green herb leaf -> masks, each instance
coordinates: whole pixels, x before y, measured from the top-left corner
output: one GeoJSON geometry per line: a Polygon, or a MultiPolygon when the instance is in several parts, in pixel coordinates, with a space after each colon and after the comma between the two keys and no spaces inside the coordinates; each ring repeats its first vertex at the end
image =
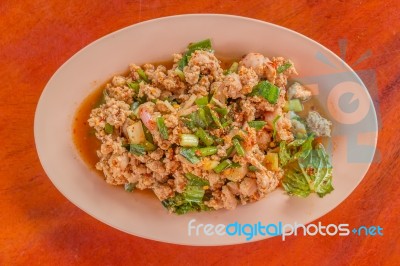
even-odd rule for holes
{"type": "Polygon", "coordinates": [[[187,65],[190,57],[193,52],[197,50],[211,50],[212,48],[211,41],[210,39],[206,39],[195,43],[191,43],[188,47],[188,49],[183,55],[181,59],[178,63],[178,67],[181,71],[187,65]]]}
{"type": "Polygon", "coordinates": [[[205,186],[209,186],[209,182],[191,173],[186,173],[185,176],[188,181],[185,190],[181,193],[176,193],[174,197],[162,201],[163,206],[173,212],[177,214],[184,214],[191,211],[206,211],[211,209],[205,205],[204,202],[207,198],[206,195],[205,186]]]}
{"type": "Polygon", "coordinates": [[[259,130],[263,128],[267,123],[264,121],[259,121],[253,120],[255,121],[249,121],[248,124],[250,127],[257,129],[255,130],[259,130]]]}
{"type": "Polygon", "coordinates": [[[211,50],[212,48],[211,40],[210,39],[206,39],[201,41],[189,44],[188,49],[193,51],[198,50],[211,50]]]}
{"type": "Polygon", "coordinates": [[[291,195],[295,195],[305,197],[314,192],[318,194],[321,198],[332,191],[333,191],[332,180],[332,166],[329,157],[322,144],[318,143],[314,149],[313,144],[314,136],[312,135],[305,140],[296,140],[288,144],[284,144],[281,141],[279,156],[281,163],[284,167],[285,173],[282,183],[285,190],[291,195]],[[288,162],[293,162],[289,164],[288,162]]]}
{"type": "Polygon", "coordinates": [[[181,80],[181,81],[185,81],[185,78],[184,73],[181,69],[177,68],[174,70],[174,72],[177,76],[178,75],[181,80]]]}
{"type": "Polygon", "coordinates": [[[198,128],[195,134],[206,146],[211,146],[214,142],[213,138],[203,129],[202,128],[198,128]]]}
{"type": "Polygon", "coordinates": [[[204,96],[204,97],[199,98],[195,100],[195,102],[199,107],[204,106],[208,104],[208,96],[204,96]]]}
{"type": "Polygon", "coordinates": [[[132,192],[134,190],[135,186],[135,184],[133,183],[125,183],[124,186],[124,190],[130,192],[132,192]]]}
{"type": "Polygon", "coordinates": [[[291,67],[292,65],[292,64],[288,62],[286,63],[285,63],[277,68],[277,72],[280,73],[282,73],[291,67]]]}
{"type": "Polygon", "coordinates": [[[225,70],[224,73],[226,75],[228,75],[232,73],[237,73],[239,64],[237,62],[233,62],[229,69],[225,70]]]}
{"type": "Polygon", "coordinates": [[[233,162],[228,159],[227,159],[223,161],[219,164],[213,169],[215,173],[220,173],[231,166],[233,162]]]}
{"type": "Polygon", "coordinates": [[[245,155],[245,151],[241,145],[238,139],[232,139],[232,142],[238,155],[240,156],[244,156],[245,155]]]}
{"type": "Polygon", "coordinates": [[[215,107],[214,110],[215,111],[223,117],[225,117],[228,113],[228,109],[226,108],[221,108],[215,107]]]}
{"type": "Polygon", "coordinates": [[[191,148],[181,148],[180,150],[180,154],[190,162],[193,164],[196,164],[200,162],[200,159],[196,156],[195,149],[191,148]]]}
{"type": "Polygon", "coordinates": [[[143,145],[139,144],[130,144],[130,153],[134,154],[139,156],[147,154],[146,153],[146,149],[143,145]]]}
{"type": "Polygon", "coordinates": [[[128,83],[128,87],[135,91],[137,94],[139,91],[140,86],[139,82],[130,82],[132,83],[128,83]]]}
{"type": "Polygon", "coordinates": [[[136,70],[138,71],[137,72],[141,79],[142,79],[147,83],[149,83],[149,80],[145,72],[140,68],[136,70]]]}
{"type": "Polygon", "coordinates": [[[114,126],[108,123],[107,124],[106,122],[105,127],[104,129],[106,134],[112,134],[114,130],[114,126]]]}
{"type": "Polygon", "coordinates": [[[252,172],[255,172],[259,170],[258,168],[252,165],[250,165],[249,167],[248,165],[248,170],[252,172]]]}
{"type": "Polygon", "coordinates": [[[265,80],[260,82],[255,86],[254,85],[252,92],[248,95],[251,96],[260,96],[266,99],[269,103],[274,104],[276,104],[279,97],[279,88],[273,84],[265,80]]]}
{"type": "Polygon", "coordinates": [[[210,147],[206,147],[198,149],[199,154],[204,157],[205,156],[210,156],[216,154],[218,150],[216,146],[208,146],[210,147]]]}
{"type": "Polygon", "coordinates": [[[205,186],[209,186],[209,181],[208,181],[197,176],[191,173],[185,173],[185,176],[188,180],[188,185],[191,186],[201,186],[201,187],[205,186]]]}
{"type": "Polygon", "coordinates": [[[157,117],[156,121],[158,129],[162,138],[165,140],[167,140],[169,136],[168,131],[168,130],[165,124],[164,119],[161,115],[160,117],[157,117]]]}

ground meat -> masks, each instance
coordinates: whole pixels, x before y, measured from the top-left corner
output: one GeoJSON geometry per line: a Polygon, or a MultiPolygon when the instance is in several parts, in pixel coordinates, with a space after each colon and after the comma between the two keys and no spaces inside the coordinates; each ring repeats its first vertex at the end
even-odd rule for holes
{"type": "Polygon", "coordinates": [[[302,101],[306,101],[310,99],[312,95],[310,91],[304,88],[300,83],[296,82],[292,84],[288,89],[287,96],[288,94],[288,99],[299,99],[302,101]]]}
{"type": "Polygon", "coordinates": [[[250,121],[255,120],[256,109],[252,103],[247,99],[245,100],[241,100],[240,102],[240,106],[244,114],[244,117],[245,121],[250,121]]]}
{"type": "Polygon", "coordinates": [[[111,136],[108,135],[104,137],[100,150],[97,154],[100,160],[96,165],[96,169],[104,172],[106,182],[113,185],[118,185],[126,183],[131,171],[130,165],[129,163],[130,159],[128,153],[126,149],[122,147],[121,143],[124,141],[119,137],[114,141],[111,136]]]}
{"type": "Polygon", "coordinates": [[[178,116],[173,114],[166,114],[168,115],[164,115],[164,119],[166,127],[169,128],[173,129],[174,128],[178,126],[179,122],[178,116]]]}
{"type": "Polygon", "coordinates": [[[240,194],[246,197],[252,196],[257,190],[257,183],[255,179],[245,177],[241,183],[240,181],[239,190],[240,194]]]}
{"type": "Polygon", "coordinates": [[[239,74],[240,80],[243,86],[242,91],[243,94],[247,94],[251,92],[254,86],[258,84],[259,80],[257,73],[252,69],[241,66],[238,73],[239,74]]]}
{"type": "Polygon", "coordinates": [[[294,137],[293,138],[292,129],[292,124],[290,119],[285,115],[276,121],[276,130],[277,136],[279,140],[288,141],[292,141],[294,137]]]}
{"type": "Polygon", "coordinates": [[[154,72],[148,74],[150,74],[149,78],[151,79],[153,85],[155,86],[162,85],[167,76],[167,70],[165,66],[159,65],[161,66],[157,66],[157,67],[154,71],[154,72]]]}
{"type": "Polygon", "coordinates": [[[278,178],[275,176],[274,172],[270,171],[266,171],[265,173],[256,172],[257,184],[258,190],[261,194],[262,195],[264,195],[274,190],[277,186],[279,182],[278,178]]]}
{"type": "Polygon", "coordinates": [[[229,98],[236,99],[240,97],[244,97],[243,93],[242,92],[242,86],[239,75],[235,73],[231,73],[231,74],[225,76],[223,80],[223,88],[226,98],[229,98]]]}
{"type": "Polygon", "coordinates": [[[266,62],[266,60],[264,56],[262,54],[258,53],[249,53],[245,56],[244,56],[242,60],[240,61],[239,66],[243,66],[247,68],[251,69],[260,77],[262,77],[264,74],[264,66],[266,62]]]}
{"type": "Polygon", "coordinates": [[[155,185],[154,185],[152,189],[153,189],[154,194],[157,196],[160,201],[162,201],[170,197],[174,194],[173,190],[167,185],[163,184],[157,184],[155,185]]]}
{"type": "Polygon", "coordinates": [[[224,208],[230,210],[235,209],[237,205],[237,201],[234,194],[233,194],[227,186],[223,186],[222,189],[222,193],[221,198],[224,205],[224,208]]]}
{"type": "Polygon", "coordinates": [[[126,83],[126,78],[122,76],[114,76],[112,80],[112,82],[113,86],[118,87],[123,87],[126,83]]]}
{"type": "Polygon", "coordinates": [[[134,90],[133,90],[127,86],[122,86],[124,87],[111,87],[106,90],[109,97],[111,97],[119,101],[122,101],[127,103],[130,104],[133,102],[133,97],[135,93],[134,90]]]}
{"type": "Polygon", "coordinates": [[[326,136],[330,137],[331,135],[331,129],[332,123],[328,120],[322,117],[318,112],[314,111],[310,111],[306,120],[307,121],[307,125],[312,132],[317,136],[326,136]]]}
{"type": "Polygon", "coordinates": [[[192,85],[196,84],[199,80],[200,74],[200,66],[195,65],[190,67],[189,66],[185,66],[183,71],[184,73],[186,82],[192,85]]]}
{"type": "Polygon", "coordinates": [[[88,121],[89,125],[95,129],[98,134],[95,135],[101,139],[107,134],[104,131],[106,123],[110,124],[116,128],[120,128],[125,122],[128,116],[132,114],[132,112],[129,105],[123,101],[119,101],[113,98],[106,97],[106,103],[101,105],[99,108],[96,108],[91,111],[90,117],[88,121]]]}
{"type": "MultiPolygon", "coordinates": [[[[195,73],[198,77],[200,73],[203,75],[212,75],[213,79],[217,81],[221,79],[223,75],[222,74],[222,70],[219,64],[219,61],[212,52],[202,50],[198,50],[191,54],[191,56],[188,65],[184,70],[185,78],[187,73],[195,73]]],[[[189,81],[186,79],[189,84],[195,84],[189,81]]],[[[192,79],[197,81],[199,77],[192,79]]]]}
{"type": "Polygon", "coordinates": [[[159,98],[161,94],[161,90],[158,88],[142,82],[140,84],[139,92],[138,96],[141,97],[147,96],[149,98],[147,99],[154,100],[159,99],[159,98]]]}

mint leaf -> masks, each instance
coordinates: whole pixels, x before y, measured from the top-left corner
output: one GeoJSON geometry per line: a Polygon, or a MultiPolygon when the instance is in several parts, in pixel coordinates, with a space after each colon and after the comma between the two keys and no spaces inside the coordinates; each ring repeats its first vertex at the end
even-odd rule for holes
{"type": "Polygon", "coordinates": [[[307,197],[310,193],[315,192],[321,197],[333,191],[332,180],[332,166],[329,157],[324,148],[320,143],[313,147],[314,136],[312,135],[305,139],[298,139],[288,144],[284,142],[280,143],[279,157],[281,166],[285,169],[285,173],[282,184],[286,192],[290,195],[295,195],[303,197],[307,197]]]}

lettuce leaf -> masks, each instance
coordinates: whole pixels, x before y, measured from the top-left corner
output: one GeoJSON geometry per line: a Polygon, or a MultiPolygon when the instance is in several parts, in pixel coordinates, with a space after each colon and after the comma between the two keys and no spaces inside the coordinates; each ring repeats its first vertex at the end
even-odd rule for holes
{"type": "Polygon", "coordinates": [[[333,191],[332,180],[332,166],[329,157],[326,152],[322,144],[318,143],[316,148],[312,150],[305,156],[300,157],[298,162],[301,170],[304,176],[309,184],[311,191],[315,192],[321,197],[333,191]]]}
{"type": "Polygon", "coordinates": [[[184,214],[191,211],[206,211],[211,209],[203,203],[209,196],[206,192],[205,187],[209,186],[209,182],[195,175],[190,173],[186,173],[185,176],[188,180],[185,190],[181,193],[176,193],[175,196],[162,201],[163,206],[169,210],[177,214],[184,214]]]}
{"type": "Polygon", "coordinates": [[[332,166],[329,157],[322,144],[318,143],[314,148],[313,145],[314,136],[310,135],[306,140],[296,140],[288,144],[281,141],[279,155],[281,164],[285,171],[284,177],[282,181],[282,186],[289,195],[295,195],[303,197],[307,197],[310,193],[315,192],[318,196],[322,197],[334,190],[332,183],[332,166]]]}

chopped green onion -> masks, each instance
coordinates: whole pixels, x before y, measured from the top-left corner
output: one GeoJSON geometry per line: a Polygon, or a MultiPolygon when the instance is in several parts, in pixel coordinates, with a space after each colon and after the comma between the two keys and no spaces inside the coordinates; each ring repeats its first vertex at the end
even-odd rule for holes
{"type": "Polygon", "coordinates": [[[226,128],[227,127],[234,122],[230,119],[229,119],[227,120],[221,124],[222,126],[222,128],[226,128]]]}
{"type": "Polygon", "coordinates": [[[259,130],[263,128],[266,124],[266,122],[264,121],[259,121],[253,120],[255,121],[249,121],[248,124],[250,127],[257,129],[255,130],[259,130]]]}
{"type": "Polygon", "coordinates": [[[152,143],[148,141],[144,141],[146,142],[142,143],[143,146],[146,151],[153,151],[157,149],[157,147],[152,143]]]}
{"type": "Polygon", "coordinates": [[[132,83],[128,83],[128,87],[132,89],[137,93],[139,92],[140,85],[139,82],[130,82],[132,83]]]}
{"type": "Polygon", "coordinates": [[[146,140],[151,143],[154,144],[153,136],[152,135],[148,129],[144,124],[145,123],[141,123],[142,125],[143,130],[145,137],[146,140]]]}
{"type": "Polygon", "coordinates": [[[174,70],[174,72],[177,76],[178,75],[181,80],[181,81],[185,81],[185,78],[184,73],[181,69],[177,68],[174,70]]]}
{"type": "Polygon", "coordinates": [[[207,146],[211,146],[214,142],[213,138],[204,130],[204,129],[200,128],[195,133],[198,138],[207,146]]]}
{"type": "Polygon", "coordinates": [[[238,155],[243,156],[245,155],[245,152],[238,139],[232,139],[233,144],[238,155]]]}
{"type": "Polygon", "coordinates": [[[287,102],[283,108],[285,112],[292,111],[297,112],[301,112],[303,110],[303,106],[300,100],[298,99],[292,99],[287,102]]]}
{"type": "Polygon", "coordinates": [[[200,108],[200,106],[204,106],[208,104],[208,96],[204,96],[204,97],[199,98],[195,100],[195,102],[200,108]]]}
{"type": "Polygon", "coordinates": [[[273,133],[273,138],[275,141],[276,131],[276,122],[279,120],[280,116],[281,115],[279,115],[275,117],[272,123],[273,133]]]}
{"type": "Polygon", "coordinates": [[[250,165],[249,167],[248,165],[248,170],[252,172],[255,172],[259,170],[258,168],[252,165],[250,165]]]}
{"type": "Polygon", "coordinates": [[[279,96],[279,88],[273,84],[265,80],[260,82],[255,86],[254,85],[252,92],[248,95],[251,96],[260,96],[266,99],[269,103],[274,104],[276,104],[279,96]]]}
{"type": "Polygon", "coordinates": [[[196,156],[195,151],[195,149],[191,148],[181,148],[180,151],[180,155],[181,155],[185,158],[190,162],[193,164],[196,164],[200,162],[200,159],[196,156]]]}
{"type": "Polygon", "coordinates": [[[146,153],[146,148],[141,144],[130,144],[130,150],[129,148],[130,153],[140,156],[141,155],[145,155],[146,153]]]}
{"type": "Polygon", "coordinates": [[[104,131],[105,129],[106,134],[112,134],[114,130],[114,126],[108,123],[106,123],[105,126],[104,131]]]}
{"type": "Polygon", "coordinates": [[[229,157],[232,155],[235,149],[235,146],[231,146],[231,147],[227,149],[226,153],[227,153],[226,157],[228,158],[229,157]]]}
{"type": "MultiPolygon", "coordinates": [[[[198,127],[202,128],[206,128],[207,126],[207,122],[204,114],[200,115],[202,116],[201,118],[198,110],[197,112],[190,113],[190,120],[193,121],[193,124],[198,127]]],[[[198,109],[201,110],[203,109],[198,109]]],[[[204,110],[203,111],[204,113],[204,110]]]]}
{"type": "Polygon", "coordinates": [[[135,184],[133,183],[125,183],[124,186],[125,191],[132,192],[134,190],[135,186],[135,184]]]}
{"type": "Polygon", "coordinates": [[[221,123],[217,113],[213,110],[210,110],[211,116],[213,120],[218,127],[223,128],[222,124],[221,123]]]}
{"type": "MultiPolygon", "coordinates": [[[[195,121],[194,123],[193,119],[185,117],[181,119],[185,126],[188,128],[193,131],[196,130],[197,127],[196,126],[195,121]]],[[[192,116],[191,114],[190,116],[192,116]]]]}
{"type": "Polygon", "coordinates": [[[137,72],[140,77],[147,83],[149,82],[149,80],[145,72],[140,68],[136,70],[138,71],[137,72]]]}
{"type": "Polygon", "coordinates": [[[202,156],[208,156],[216,154],[218,150],[216,146],[209,146],[211,147],[207,147],[201,148],[197,150],[201,157],[202,156]]]}
{"type": "Polygon", "coordinates": [[[165,124],[164,119],[161,115],[160,117],[157,117],[156,121],[158,129],[162,138],[165,140],[168,139],[168,131],[165,124]]]}
{"type": "Polygon", "coordinates": [[[227,159],[223,161],[219,164],[213,169],[216,174],[220,173],[224,170],[228,168],[232,163],[229,159],[227,159]]]}
{"type": "Polygon", "coordinates": [[[244,139],[239,135],[235,135],[232,139],[232,140],[235,139],[240,140],[238,141],[243,141],[244,139]]]}
{"type": "Polygon", "coordinates": [[[237,168],[241,167],[240,163],[236,162],[232,163],[228,168],[237,168]]]}
{"type": "Polygon", "coordinates": [[[217,143],[215,144],[222,145],[224,144],[224,139],[222,138],[217,138],[219,137],[215,138],[214,137],[214,141],[217,143]]]}
{"type": "Polygon", "coordinates": [[[212,124],[213,123],[213,119],[211,113],[211,109],[207,106],[203,106],[202,109],[204,109],[206,117],[206,118],[208,125],[212,124]]]}
{"type": "Polygon", "coordinates": [[[219,108],[217,107],[213,109],[216,111],[216,112],[224,117],[225,116],[228,114],[228,109],[226,108],[219,108]]]}
{"type": "Polygon", "coordinates": [[[278,73],[282,73],[291,67],[293,65],[290,63],[284,63],[284,64],[278,67],[277,70],[278,73]]]}
{"type": "Polygon", "coordinates": [[[184,147],[197,147],[199,143],[199,139],[196,135],[190,134],[180,134],[180,145],[184,147]]]}
{"type": "Polygon", "coordinates": [[[223,73],[226,75],[233,73],[237,73],[239,64],[237,62],[233,62],[229,69],[228,69],[223,73]]]}
{"type": "Polygon", "coordinates": [[[205,126],[203,127],[207,127],[209,123],[208,124],[206,112],[203,108],[199,108],[201,109],[198,109],[197,114],[198,112],[198,116],[201,121],[200,125],[201,124],[205,126]]]}

